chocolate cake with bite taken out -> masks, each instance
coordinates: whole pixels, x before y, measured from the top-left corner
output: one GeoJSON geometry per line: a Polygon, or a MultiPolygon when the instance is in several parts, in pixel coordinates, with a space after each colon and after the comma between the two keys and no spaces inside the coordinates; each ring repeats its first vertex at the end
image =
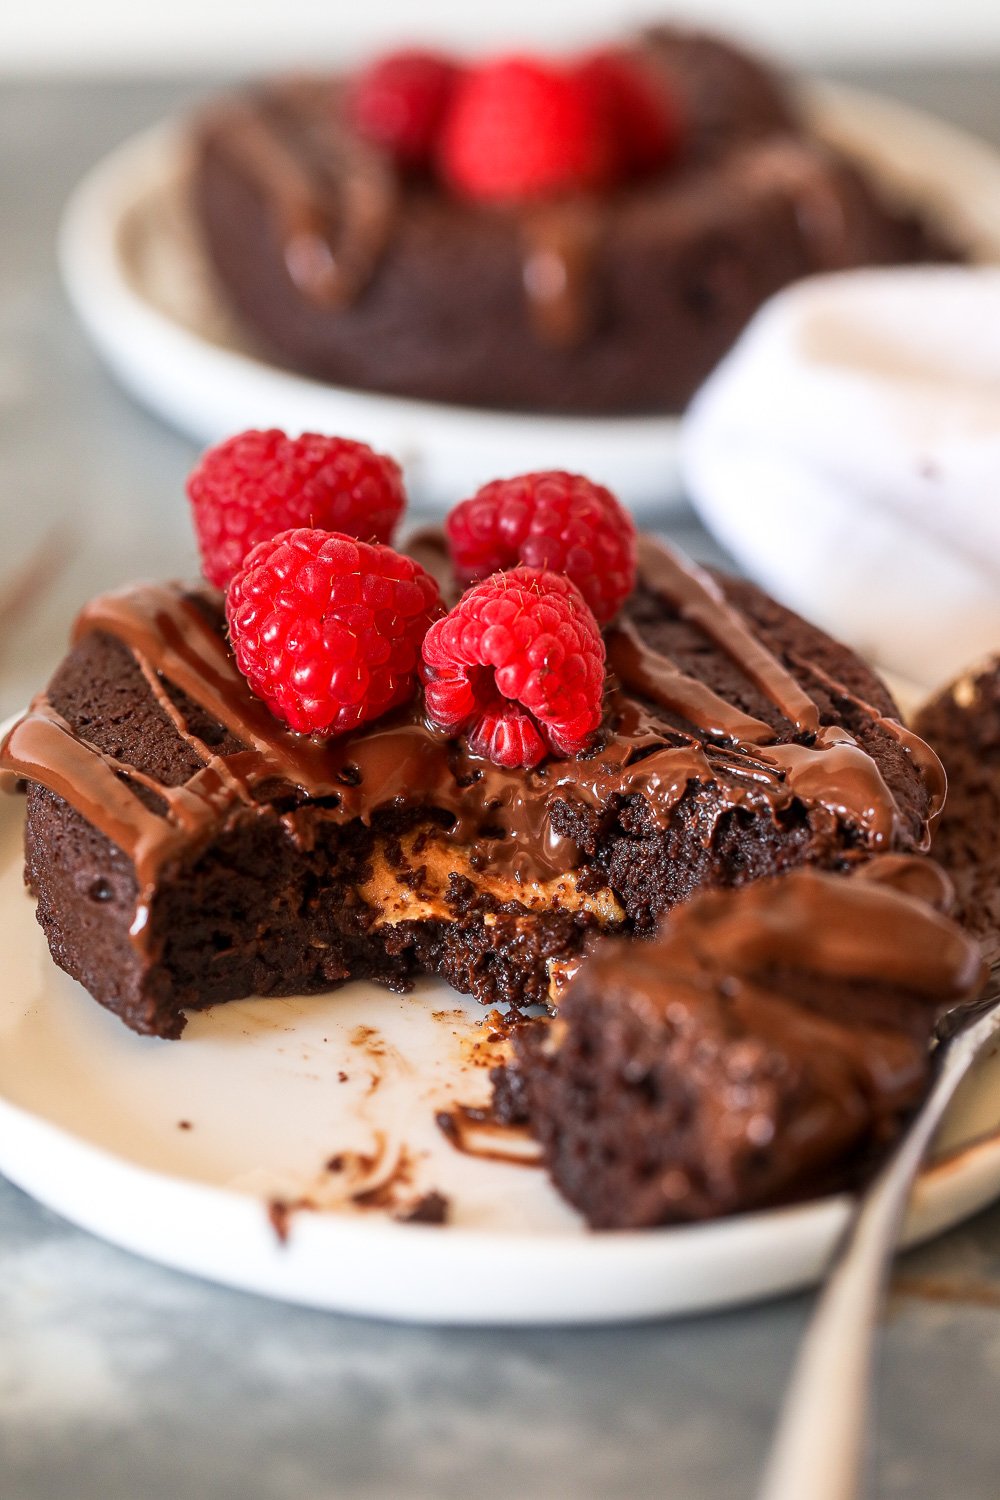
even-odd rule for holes
{"type": "MultiPolygon", "coordinates": [[[[578,754],[549,754],[529,769],[495,765],[462,736],[429,725],[421,695],[356,730],[323,740],[291,732],[249,688],[227,642],[222,596],[203,586],[141,583],[92,601],[77,621],[72,649],[50,683],[3,741],[0,766],[27,785],[26,874],[54,959],[134,1029],[168,1038],[180,1034],[186,1010],[241,996],[320,991],[361,976],[404,989],[420,974],[437,974],[486,1003],[520,1006],[545,1000],[551,980],[599,933],[651,934],[663,913],[699,890],[736,886],[804,864],[846,870],[881,852],[922,849],[944,793],[940,768],[929,748],[901,725],[886,689],[858,658],[745,582],[710,574],[650,538],[641,542],[636,587],[604,634],[609,671],[597,730],[578,754]]],[[[427,537],[415,551],[446,569],[443,545],[427,537]]]]}
{"type": "Polygon", "coordinates": [[[821,271],[955,257],[942,234],[908,207],[892,203],[859,167],[820,141],[804,123],[792,92],[769,69],[725,41],[665,25],[619,48],[561,62],[525,56],[468,64],[428,53],[392,54],[357,75],[268,81],[207,109],[195,126],[193,195],[201,231],[221,291],[270,356],[292,369],[344,386],[483,407],[588,414],[679,412],[765,299],[793,280],[821,271]]]}
{"type": "Polygon", "coordinates": [[[659,935],[648,943],[608,942],[586,961],[564,990],[555,1022],[532,1022],[514,1033],[515,1062],[497,1077],[497,1114],[530,1124],[557,1188],[594,1228],[638,1228],[708,1218],[836,1190],[865,1176],[921,1098],[929,1078],[931,1030],[943,1009],[975,999],[986,976],[980,949],[969,935],[935,908],[951,896],[947,880],[927,860],[890,858],[870,861],[849,878],[803,869],[735,891],[702,892],[668,917],[659,935]]]}
{"type": "Polygon", "coordinates": [[[351,439],[271,431],[242,433],[206,453],[188,482],[206,583],[139,583],[91,601],[78,618],[69,655],[0,745],[4,780],[26,788],[25,873],[54,960],[136,1032],[177,1038],[190,1011],[245,996],[321,992],[359,977],[404,990],[420,975],[437,975],[487,1004],[511,1007],[515,1057],[497,1081],[497,1113],[528,1120],[559,1190],[596,1226],[640,1226],[731,1212],[852,1179],[892,1135],[927,1081],[929,1028],[941,1007],[974,996],[983,968],[976,944],[939,913],[949,888],[923,851],[945,792],[935,753],[900,723],[888,691],[855,655],[747,583],[710,572],[636,529],[611,492],[581,476],[551,471],[491,482],[399,552],[389,543],[406,502],[398,465],[351,439]],[[556,1002],[556,1019],[523,1022],[522,1006],[556,1002]]]}

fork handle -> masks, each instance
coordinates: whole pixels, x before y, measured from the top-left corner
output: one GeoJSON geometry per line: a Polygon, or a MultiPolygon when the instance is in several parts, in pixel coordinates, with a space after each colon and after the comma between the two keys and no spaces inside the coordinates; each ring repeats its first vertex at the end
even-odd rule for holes
{"type": "Polygon", "coordinates": [[[874,1329],[888,1271],[915,1176],[956,1089],[980,1051],[1000,1027],[1000,1015],[995,1008],[942,1045],[940,1063],[934,1085],[920,1111],[858,1205],[835,1252],[832,1271],[819,1298],[796,1363],[757,1500],[855,1500],[865,1436],[874,1329]]]}

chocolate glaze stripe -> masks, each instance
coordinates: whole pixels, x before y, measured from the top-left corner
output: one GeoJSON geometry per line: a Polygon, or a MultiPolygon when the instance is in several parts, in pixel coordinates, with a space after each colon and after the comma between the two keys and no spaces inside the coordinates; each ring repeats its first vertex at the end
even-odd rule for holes
{"type": "MultiPolygon", "coordinates": [[[[739,710],[642,641],[630,622],[619,623],[609,635],[609,658],[627,690],[646,697],[682,717],[703,734],[727,737],[739,753],[749,743],[754,753],[746,758],[745,769],[753,779],[771,778],[775,785],[867,830],[878,848],[890,846],[904,827],[898,806],[876,763],[846,730],[820,724],[819,708],[789,672],[754,634],[742,616],[726,601],[714,581],[702,570],[648,538],[640,539],[641,581],[684,617],[699,627],[812,743],[777,743],[776,730],[739,710]]],[[[738,776],[745,770],[736,760],[728,768],[738,776]]]]}
{"type": "Polygon", "coordinates": [[[77,734],[44,697],[36,700],[28,714],[11,729],[0,751],[7,768],[23,779],[38,781],[73,806],[132,859],[143,900],[148,895],[164,863],[176,854],[192,854],[246,789],[238,774],[240,754],[224,761],[214,756],[185,784],[169,787],[105,752],[101,752],[77,734]],[[135,794],[134,785],[143,786],[164,805],[164,812],[149,807],[135,794]]]}
{"type": "Polygon", "coordinates": [[[269,127],[263,116],[248,104],[233,104],[208,116],[202,126],[204,137],[228,155],[269,197],[276,229],[281,238],[286,266],[302,295],[321,306],[336,290],[327,238],[328,227],[310,175],[303,163],[269,127]]]}
{"type": "Polygon", "coordinates": [[[740,613],[726,599],[721,589],[706,571],[691,560],[683,558],[664,544],[649,537],[639,537],[639,570],[642,583],[674,608],[680,617],[696,625],[746,676],[801,734],[815,733],[821,726],[817,706],[794,677],[777,658],[753,633],[740,613]]]}
{"type": "Polygon", "coordinates": [[[596,297],[598,282],[596,271],[601,242],[607,230],[607,214],[597,199],[579,199],[550,205],[527,212],[521,223],[521,238],[524,255],[522,277],[532,324],[539,338],[552,346],[569,348],[586,341],[597,318],[596,297]]]}
{"type": "Polygon", "coordinates": [[[632,622],[622,618],[606,631],[608,665],[628,688],[699,728],[709,736],[751,745],[772,743],[775,733],[771,726],[733,707],[704,683],[682,671],[663,654],[647,645],[632,622]]]}
{"type": "Polygon", "coordinates": [[[866,862],[856,867],[852,875],[855,880],[889,886],[899,894],[910,896],[944,914],[950,914],[955,906],[955,891],[952,881],[942,866],[933,859],[922,855],[908,854],[884,854],[877,859],[866,862]]]}
{"type": "Polygon", "coordinates": [[[98,596],[83,609],[74,628],[74,641],[95,630],[117,637],[154,672],[163,675],[259,756],[255,781],[278,776],[316,797],[339,796],[345,788],[337,778],[327,745],[289,732],[250,690],[216,629],[191,598],[185,596],[180,586],[149,583],[98,596]]]}
{"type": "Polygon", "coordinates": [[[191,787],[165,789],[82,740],[44,698],[38,698],[27,715],[12,728],[0,749],[6,769],[25,779],[37,781],[77,810],[135,863],[142,908],[163,862],[187,846],[194,821],[203,821],[200,795],[191,787]],[[175,820],[148,809],[128,784],[132,778],[149,787],[181,814],[175,820]]]}
{"type": "Polygon", "coordinates": [[[876,849],[890,848],[905,826],[899,807],[876,762],[845,730],[827,726],[820,731],[812,745],[785,743],[758,750],[759,759],[771,762],[781,775],[784,787],[807,804],[816,804],[835,817],[864,828],[876,849]]]}
{"type": "MultiPolygon", "coordinates": [[[[352,304],[368,284],[389,241],[397,215],[398,184],[394,173],[383,153],[366,144],[337,118],[325,91],[318,108],[305,123],[302,139],[303,156],[311,163],[315,179],[328,182],[336,196],[336,243],[332,245],[331,286],[324,299],[326,306],[338,307],[352,304]]],[[[295,129],[300,118],[295,111],[282,104],[279,116],[285,129],[295,129]]]]}
{"type": "Polygon", "coordinates": [[[942,762],[930,745],[896,718],[883,715],[872,705],[832,678],[816,663],[795,657],[795,665],[824,684],[832,696],[855,704],[899,743],[918,769],[930,796],[929,820],[933,822],[941,812],[947,795],[947,777],[942,762]]]}
{"type": "MultiPolygon", "coordinates": [[[[892,1119],[896,1112],[917,1097],[926,1072],[925,1046],[915,1047],[907,1033],[909,1028],[879,1028],[877,1044],[873,1045],[873,1028],[869,1026],[849,1025],[827,1013],[809,1010],[794,994],[785,994],[771,983],[759,978],[740,981],[738,993],[728,1004],[730,1026],[790,1060],[798,1060],[798,1069],[808,1069],[821,1096],[848,1101],[847,1109],[851,1114],[864,1108],[851,1097],[860,1095],[868,1106],[892,1119]]],[[[924,1032],[928,1022],[921,1016],[924,1032]]]]}
{"type": "MultiPolygon", "coordinates": [[[[931,1002],[921,1009],[910,996],[897,1025],[877,1025],[854,1016],[849,1023],[834,1014],[809,1007],[784,976],[779,980],[758,974],[736,979],[719,967],[708,969],[720,986],[728,983],[736,993],[714,1000],[718,1028],[730,1036],[744,1036],[784,1061],[789,1070],[806,1077],[820,1100],[809,1129],[801,1131],[792,1148],[782,1136],[784,1152],[796,1151],[807,1165],[814,1153],[822,1163],[824,1151],[851,1137],[871,1113],[871,1130],[877,1139],[894,1128],[899,1111],[915,1104],[926,1078],[927,1034],[935,1008],[931,1002]],[[837,1100],[839,1108],[832,1118],[823,1100],[837,1100]],[[816,1127],[821,1119],[828,1134],[825,1140],[816,1127]]],[[[660,970],[678,1011],[686,1003],[692,1014],[705,1007],[704,990],[710,981],[704,971],[678,975],[660,970]]],[[[784,961],[780,943],[775,945],[775,965],[784,961]]],[[[882,986],[886,981],[875,979],[868,982],[882,986]]]]}
{"type": "Polygon", "coordinates": [[[167,690],[165,681],[144,657],[136,655],[135,659],[153,696],[163,712],[173,725],[179,737],[183,739],[206,766],[213,763],[232,784],[232,790],[236,796],[248,800],[249,789],[231,771],[222,757],[218,756],[192,731],[167,690]]]}
{"type": "MultiPolygon", "coordinates": [[[[894,986],[929,997],[943,1007],[977,988],[984,976],[984,961],[978,948],[955,923],[897,885],[875,879],[835,879],[800,870],[792,876],[747,888],[738,901],[722,896],[704,897],[687,910],[676,926],[684,939],[676,944],[679,953],[689,952],[698,967],[741,980],[771,974],[778,968],[830,978],[894,986]]],[[[665,960],[670,948],[670,926],[660,952],[665,960]]]]}

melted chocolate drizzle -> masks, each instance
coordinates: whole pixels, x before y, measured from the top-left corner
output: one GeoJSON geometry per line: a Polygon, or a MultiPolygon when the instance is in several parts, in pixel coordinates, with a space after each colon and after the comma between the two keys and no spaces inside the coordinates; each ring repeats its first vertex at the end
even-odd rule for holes
{"type": "Polygon", "coordinates": [[[927,860],[896,858],[890,871],[877,871],[882,861],[874,861],[875,878],[845,879],[800,869],[779,880],[760,882],[733,893],[710,893],[687,905],[657,942],[662,958],[686,963],[719,979],[748,982],[770,978],[777,971],[792,971],[840,981],[885,985],[935,1001],[943,1007],[974,996],[984,979],[984,963],[978,946],[961,928],[922,899],[932,886],[912,867],[930,865],[927,860]]]}
{"type": "Polygon", "coordinates": [[[317,307],[334,309],[352,304],[365,288],[391,236],[397,210],[398,183],[386,158],[337,118],[334,91],[325,84],[301,80],[275,85],[218,109],[202,123],[203,136],[230,157],[263,194],[269,204],[288,273],[302,295],[317,307]]]}
{"type": "Polygon", "coordinates": [[[597,199],[575,199],[552,203],[524,214],[520,225],[523,256],[522,278],[531,324],[541,341],[557,347],[573,347],[585,342],[599,318],[596,303],[597,279],[595,271],[601,244],[607,229],[607,212],[597,199]]]}
{"type": "MultiPolygon", "coordinates": [[[[704,837],[710,843],[719,817],[740,805],[778,812],[796,800],[856,829],[864,852],[884,851],[913,842],[899,808],[875,761],[843,727],[821,724],[818,708],[795,677],[761,641],[707,573],[648,538],[640,546],[640,582],[678,616],[692,623],[738,666],[799,738],[783,740],[775,728],[737,708],[650,646],[632,622],[622,618],[607,634],[612,678],[605,719],[594,748],[575,758],[548,760],[529,773],[497,767],[426,724],[419,699],[366,728],[328,742],[297,735],[285,728],[253,694],[235,664],[219,626],[219,596],[197,595],[176,584],[144,583],[98,597],[81,612],[74,639],[96,632],[115,637],[132,651],[160,707],[203,765],[183,786],[163,786],[94,747],[63,720],[43,693],[0,745],[0,768],[59,794],[133,860],[140,894],[134,932],[141,934],[161,870],[170,860],[194,855],[231,816],[267,803],[265,790],[278,784],[305,796],[333,822],[364,821],[393,806],[423,806],[451,818],[442,836],[475,852],[477,863],[528,882],[565,874],[582,862],[578,846],[553,827],[553,809],[561,801],[601,812],[629,797],[642,796],[654,825],[665,829],[679,800],[692,788],[712,787],[704,837]],[[229,732],[241,749],[215,753],[192,732],[166,686],[172,684],[229,732]],[[155,809],[134,793],[131,783],[155,792],[155,809]]],[[[944,799],[944,775],[932,751],[903,727],[867,706],[865,711],[900,741],[925,778],[933,813],[944,799]]],[[[441,544],[424,533],[416,544],[427,553],[441,544]]],[[[824,679],[826,688],[849,700],[848,689],[824,679]]]]}

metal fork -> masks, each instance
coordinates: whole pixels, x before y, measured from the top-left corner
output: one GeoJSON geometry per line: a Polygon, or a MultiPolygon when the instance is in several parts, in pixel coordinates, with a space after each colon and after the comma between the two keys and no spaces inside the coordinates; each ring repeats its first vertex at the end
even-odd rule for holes
{"type": "Polygon", "coordinates": [[[804,1339],[784,1402],[757,1500],[856,1500],[865,1443],[867,1410],[875,1324],[913,1181],[955,1092],[977,1057],[1000,1031],[1000,966],[994,966],[985,996],[974,1008],[949,1013],[939,1031],[934,1084],[925,1102],[866,1191],[860,1197],[839,1245],[804,1339]]]}

